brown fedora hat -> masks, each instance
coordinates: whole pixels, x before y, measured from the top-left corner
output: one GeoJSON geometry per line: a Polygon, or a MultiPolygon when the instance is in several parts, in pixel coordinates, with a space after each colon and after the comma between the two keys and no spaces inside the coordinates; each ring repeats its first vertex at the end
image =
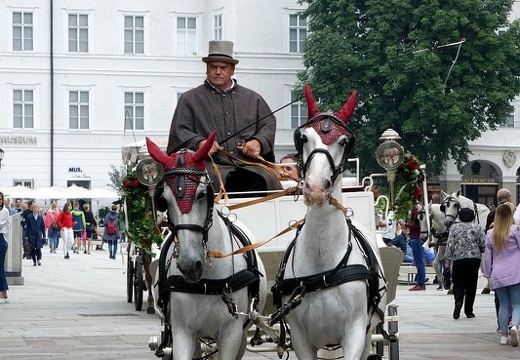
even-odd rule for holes
{"type": "Polygon", "coordinates": [[[233,42],[229,41],[220,41],[214,40],[209,42],[209,52],[207,57],[203,57],[202,61],[206,63],[216,61],[227,62],[236,65],[239,61],[233,58],[233,42]]]}

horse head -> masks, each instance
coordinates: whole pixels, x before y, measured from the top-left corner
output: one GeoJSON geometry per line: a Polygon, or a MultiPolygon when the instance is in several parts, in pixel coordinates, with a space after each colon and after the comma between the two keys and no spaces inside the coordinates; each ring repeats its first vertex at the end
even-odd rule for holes
{"type": "Polygon", "coordinates": [[[163,179],[164,181],[163,196],[168,204],[168,216],[173,225],[173,235],[177,237],[179,245],[177,263],[178,268],[187,282],[197,282],[202,278],[207,250],[206,244],[209,230],[212,224],[213,208],[213,192],[210,179],[205,168],[205,162],[216,135],[215,131],[210,134],[204,145],[195,152],[183,149],[170,155],[165,154],[159,147],[148,138],[146,138],[147,147],[152,158],[164,166],[165,172],[163,179]]]}
{"type": "Polygon", "coordinates": [[[424,240],[428,238],[430,233],[430,224],[427,212],[425,206],[419,203],[420,209],[419,207],[418,213],[417,220],[418,218],[420,229],[420,238],[424,240]]]}
{"type": "Polygon", "coordinates": [[[431,228],[432,234],[435,236],[440,236],[446,234],[448,230],[444,222],[445,220],[445,216],[441,209],[441,204],[434,204],[430,202],[429,204],[429,208],[431,228]]]}
{"type": "Polygon", "coordinates": [[[347,160],[353,148],[355,141],[355,136],[347,126],[349,120],[355,108],[357,96],[357,91],[353,92],[341,110],[335,113],[331,111],[320,112],[314,99],[309,86],[305,84],[304,91],[308,107],[308,121],[295,131],[294,138],[296,149],[301,154],[302,164],[302,176],[304,201],[307,206],[320,207],[328,202],[332,195],[335,183],[341,185],[341,175],[345,168],[347,160]]]}
{"type": "Polygon", "coordinates": [[[460,195],[460,190],[457,191],[451,194],[443,197],[443,201],[440,206],[440,210],[444,213],[445,217],[444,224],[448,228],[458,219],[458,215],[461,208],[466,206],[461,205],[461,200],[462,202],[466,199],[471,202],[471,208],[473,208],[472,201],[460,195]]]}

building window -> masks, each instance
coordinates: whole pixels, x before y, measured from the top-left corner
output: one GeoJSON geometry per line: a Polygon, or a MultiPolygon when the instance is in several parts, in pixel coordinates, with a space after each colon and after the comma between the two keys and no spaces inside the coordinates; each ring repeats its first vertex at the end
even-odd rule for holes
{"type": "Polygon", "coordinates": [[[289,16],[289,53],[304,53],[304,41],[307,35],[307,18],[301,15],[295,14],[289,16]]]}
{"type": "Polygon", "coordinates": [[[185,55],[197,55],[197,49],[196,34],[197,36],[196,17],[177,17],[176,31],[177,39],[177,50],[178,54],[185,55]]]}
{"type": "Polygon", "coordinates": [[[302,125],[306,123],[307,119],[307,110],[304,102],[303,102],[301,97],[299,97],[295,91],[291,91],[291,101],[295,101],[291,105],[291,128],[297,128],[302,125]]]}
{"type": "Polygon", "coordinates": [[[508,128],[513,128],[514,126],[514,115],[512,114],[509,116],[508,117],[506,123],[500,124],[499,127],[508,128]]]}
{"type": "Polygon", "coordinates": [[[68,14],[68,51],[71,52],[88,53],[88,15],[74,14],[68,14]]]}
{"type": "Polygon", "coordinates": [[[34,114],[33,91],[31,90],[13,90],[13,128],[34,128],[34,114]]]}
{"type": "Polygon", "coordinates": [[[33,14],[29,12],[13,12],[13,51],[33,51],[33,14]]]}
{"type": "Polygon", "coordinates": [[[31,189],[33,188],[34,180],[32,179],[14,179],[13,182],[13,186],[23,186],[31,189]]]}
{"type": "Polygon", "coordinates": [[[89,129],[89,91],[69,91],[69,129],[73,130],[84,129],[89,129]]]}
{"type": "Polygon", "coordinates": [[[144,54],[144,16],[124,16],[124,54],[144,54]]]}
{"type": "Polygon", "coordinates": [[[214,16],[214,40],[222,40],[223,38],[223,31],[222,18],[222,14],[218,14],[214,16]]]}
{"type": "Polygon", "coordinates": [[[125,102],[125,130],[144,130],[144,93],[140,92],[125,92],[124,96],[125,102]]]}

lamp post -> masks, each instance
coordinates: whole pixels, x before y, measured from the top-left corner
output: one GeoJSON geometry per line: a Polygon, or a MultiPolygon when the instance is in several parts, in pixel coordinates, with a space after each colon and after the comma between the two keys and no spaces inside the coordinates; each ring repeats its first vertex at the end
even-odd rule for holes
{"type": "Polygon", "coordinates": [[[379,139],[381,143],[376,150],[376,158],[379,165],[385,169],[387,178],[389,185],[390,197],[389,202],[392,207],[394,203],[394,188],[395,174],[398,167],[403,163],[404,153],[404,148],[396,141],[402,139],[394,129],[386,129],[379,139]]]}
{"type": "Polygon", "coordinates": [[[0,147],[0,168],[1,170],[1,165],[2,161],[4,158],[4,152],[0,147]]]}

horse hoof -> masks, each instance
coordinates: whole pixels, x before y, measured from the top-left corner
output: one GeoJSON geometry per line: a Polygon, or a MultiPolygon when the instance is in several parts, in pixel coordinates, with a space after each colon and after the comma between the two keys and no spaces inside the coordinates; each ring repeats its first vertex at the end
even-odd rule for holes
{"type": "Polygon", "coordinates": [[[155,309],[152,307],[148,307],[147,310],[147,314],[155,314],[155,309]]]}

